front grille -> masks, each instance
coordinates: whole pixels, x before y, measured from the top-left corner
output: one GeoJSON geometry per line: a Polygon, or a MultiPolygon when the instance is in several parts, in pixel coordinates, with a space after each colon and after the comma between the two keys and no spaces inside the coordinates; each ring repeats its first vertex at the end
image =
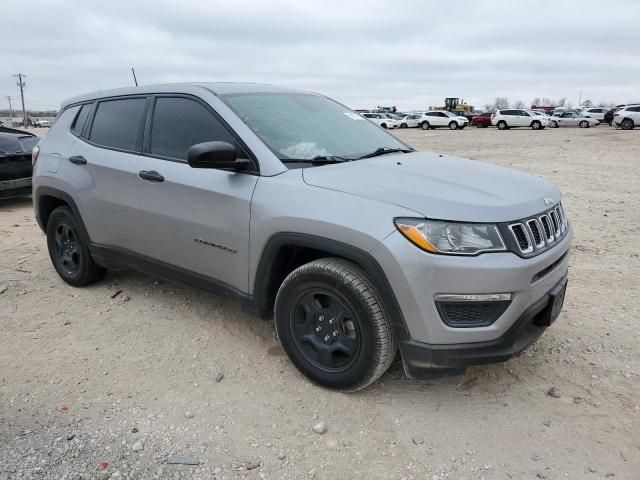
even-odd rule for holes
{"type": "Polygon", "coordinates": [[[510,300],[504,301],[436,301],[436,306],[443,322],[450,327],[462,328],[479,327],[487,326],[493,324],[504,312],[510,304],[510,300]]]}
{"type": "Polygon", "coordinates": [[[543,212],[538,216],[517,221],[504,226],[507,227],[511,235],[511,240],[508,240],[511,249],[523,256],[527,256],[534,255],[552,247],[556,243],[565,235],[568,223],[562,206],[559,204],[553,208],[543,212]]]}
{"type": "Polygon", "coordinates": [[[554,237],[551,228],[549,218],[547,215],[542,215],[540,218],[544,231],[545,235],[547,241],[553,241],[554,237]]]}
{"type": "Polygon", "coordinates": [[[510,226],[510,228],[518,244],[521,251],[523,252],[527,252],[532,250],[531,243],[530,245],[529,239],[523,224],[515,224],[510,226]]]}

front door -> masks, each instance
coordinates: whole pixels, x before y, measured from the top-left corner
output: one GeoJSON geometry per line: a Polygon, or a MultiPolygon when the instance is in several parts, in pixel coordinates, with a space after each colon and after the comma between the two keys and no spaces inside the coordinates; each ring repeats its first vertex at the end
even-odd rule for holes
{"type": "Polygon", "coordinates": [[[248,263],[250,202],[258,177],[254,170],[241,173],[223,170],[191,168],[187,162],[187,151],[193,145],[208,141],[225,141],[237,146],[239,158],[249,158],[233,135],[208,105],[196,98],[185,96],[158,96],[154,98],[145,136],[144,155],[138,161],[140,176],[136,179],[139,208],[139,224],[136,236],[137,248],[147,256],[151,270],[155,266],[182,269],[185,273],[194,272],[244,292],[248,292],[248,263]]]}

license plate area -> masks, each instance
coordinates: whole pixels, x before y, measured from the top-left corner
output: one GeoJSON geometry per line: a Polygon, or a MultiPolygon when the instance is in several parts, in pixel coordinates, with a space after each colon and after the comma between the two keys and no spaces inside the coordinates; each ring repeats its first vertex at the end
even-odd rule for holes
{"type": "Polygon", "coordinates": [[[568,280],[564,278],[548,293],[549,299],[549,303],[543,312],[535,322],[538,325],[545,326],[549,326],[555,322],[561,312],[564,301],[568,280]]]}

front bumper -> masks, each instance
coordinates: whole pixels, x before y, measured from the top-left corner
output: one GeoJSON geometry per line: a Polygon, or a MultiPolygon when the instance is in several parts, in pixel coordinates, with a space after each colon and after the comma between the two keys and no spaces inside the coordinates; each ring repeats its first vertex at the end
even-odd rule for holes
{"type": "Polygon", "coordinates": [[[553,299],[557,292],[561,291],[563,296],[567,281],[564,276],[557,285],[535,303],[527,308],[506,332],[500,337],[494,340],[483,342],[443,345],[436,345],[414,341],[407,337],[399,339],[400,347],[404,368],[408,377],[415,378],[431,376],[436,369],[460,369],[470,365],[504,362],[519,355],[538,339],[549,325],[552,318],[553,299]]]}
{"type": "Polygon", "coordinates": [[[543,329],[524,327],[546,307],[550,291],[567,276],[573,232],[569,223],[567,232],[561,240],[550,249],[530,258],[522,258],[511,252],[488,253],[472,257],[436,255],[422,251],[409,242],[398,232],[392,233],[371,252],[385,272],[401,311],[402,318],[391,320],[400,343],[402,356],[407,359],[407,373],[417,369],[458,366],[468,364],[505,360],[517,354],[537,338],[543,329]],[[500,316],[489,325],[462,328],[444,324],[433,297],[440,294],[493,294],[512,293],[512,301],[500,316]]]}

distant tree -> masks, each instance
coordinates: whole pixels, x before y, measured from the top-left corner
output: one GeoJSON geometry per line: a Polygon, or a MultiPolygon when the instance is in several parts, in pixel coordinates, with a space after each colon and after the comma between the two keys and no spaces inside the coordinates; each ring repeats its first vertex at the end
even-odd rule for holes
{"type": "Polygon", "coordinates": [[[564,97],[560,99],[559,99],[557,103],[557,106],[561,107],[565,107],[567,104],[567,99],[568,98],[564,97]]]}
{"type": "Polygon", "coordinates": [[[555,104],[549,99],[550,98],[545,97],[543,97],[541,101],[541,105],[544,106],[550,106],[555,104]]]}
{"type": "Polygon", "coordinates": [[[493,106],[493,105],[486,103],[484,106],[484,110],[487,111],[492,110],[493,106]]]}
{"type": "Polygon", "coordinates": [[[509,108],[509,101],[507,97],[496,97],[494,103],[493,107],[496,109],[504,109],[509,108]]]}
{"type": "Polygon", "coordinates": [[[537,106],[541,105],[542,100],[541,99],[540,97],[537,97],[532,100],[532,105],[536,105],[537,106]]]}
{"type": "Polygon", "coordinates": [[[521,109],[525,108],[525,103],[523,101],[519,100],[513,104],[514,108],[521,109]]]}
{"type": "Polygon", "coordinates": [[[586,99],[582,104],[582,106],[587,107],[591,107],[593,106],[593,102],[589,99],[586,99]]]}

